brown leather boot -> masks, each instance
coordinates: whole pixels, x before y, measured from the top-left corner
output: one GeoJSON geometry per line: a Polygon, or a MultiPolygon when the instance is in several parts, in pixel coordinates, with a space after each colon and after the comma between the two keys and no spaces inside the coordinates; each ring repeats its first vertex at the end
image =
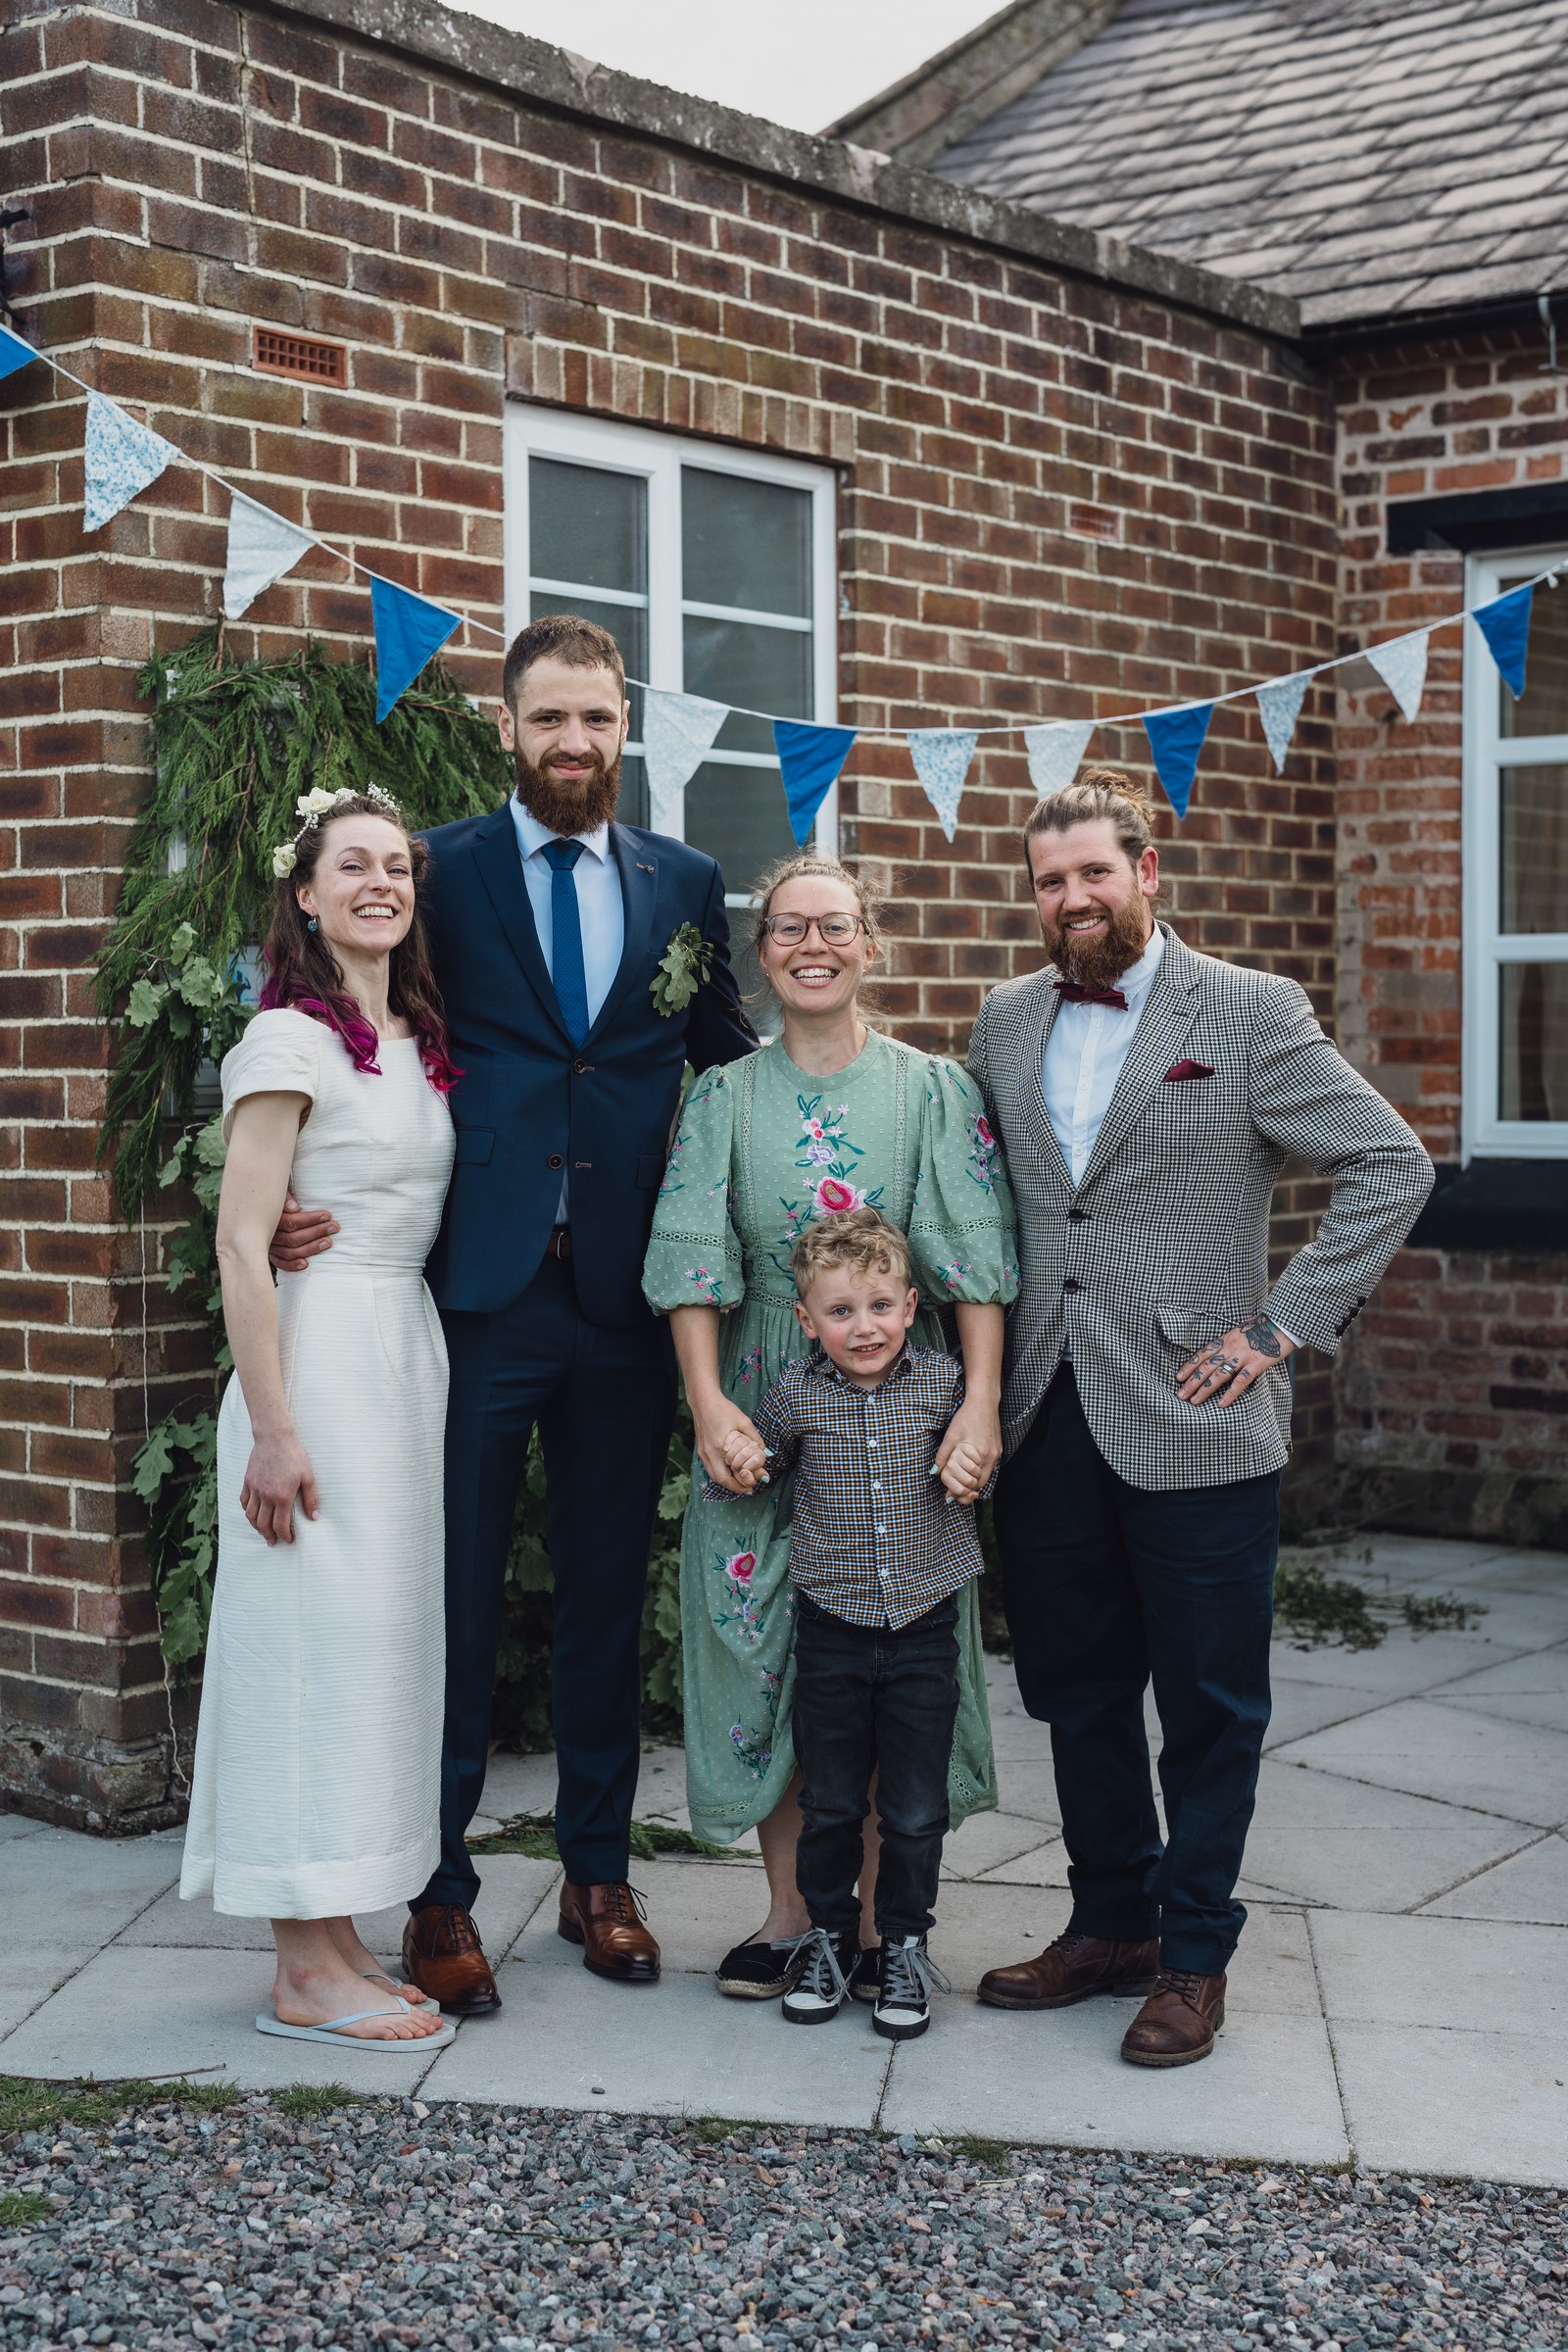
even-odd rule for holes
{"type": "Polygon", "coordinates": [[[558,1932],[566,1940],[584,1945],[584,1967],[612,1982],[634,1984],[658,1982],[661,1971],[660,1947],[643,1922],[642,1897],[625,1882],[609,1882],[591,1886],[563,1885],[558,1932]]]}
{"type": "Polygon", "coordinates": [[[1226,1977],[1161,1968],[1156,1985],[1123,2037],[1120,2055],[1131,2064],[1164,2069],[1193,2063],[1209,2055],[1225,2015],[1226,1977]]]}
{"type": "Polygon", "coordinates": [[[1152,1990],[1158,1972],[1158,1939],[1135,1942],[1099,1939],[1068,1930],[1035,1959],[988,1971],[978,1984],[977,1995],[982,2003],[1010,2010],[1047,2010],[1072,2005],[1098,1994],[1141,1995],[1152,1990]]]}
{"type": "Polygon", "coordinates": [[[469,1911],[460,1905],[427,1904],[411,1914],[404,1936],[403,1954],[405,1974],[446,2011],[456,2016],[476,2016],[498,2010],[503,2004],[469,1911]]]}

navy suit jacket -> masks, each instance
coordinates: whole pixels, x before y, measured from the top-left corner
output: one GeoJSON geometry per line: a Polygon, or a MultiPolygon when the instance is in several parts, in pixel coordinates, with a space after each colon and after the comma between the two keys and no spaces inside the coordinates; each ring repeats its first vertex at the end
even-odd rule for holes
{"type": "Polygon", "coordinates": [[[667,837],[613,823],[609,832],[624,900],[624,947],[616,977],[584,1044],[575,1048],[564,1025],[529,903],[514,817],[506,806],[428,832],[430,870],[419,896],[461,1078],[450,1097],[456,1131],[456,1156],[443,1221],[426,1274],[439,1308],[493,1313],[516,1301],[538,1271],[557,1213],[564,1171],[569,1179],[573,1264],[579,1305],[590,1324],[626,1328],[647,1317],[641,1287],[643,1261],[686,1060],[699,1071],[748,1053],[756,1043],[731,971],[721,875],[714,859],[667,837]],[[671,935],[691,922],[713,947],[709,976],[683,1013],[663,1018],[649,993],[671,935]]]}

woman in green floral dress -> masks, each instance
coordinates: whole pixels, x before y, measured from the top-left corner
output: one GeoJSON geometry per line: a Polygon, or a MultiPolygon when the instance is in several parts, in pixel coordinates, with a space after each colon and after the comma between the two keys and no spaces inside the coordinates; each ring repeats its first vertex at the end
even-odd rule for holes
{"type": "MultiPolygon", "coordinates": [[[[840,865],[802,857],[760,885],[756,955],[783,1014],[779,1039],[699,1080],[685,1105],[658,1204],[643,1279],[649,1303],[670,1316],[703,1466],[728,1494],[707,1500],[695,1474],[683,1531],[681,1577],[688,1805],[695,1832],[724,1843],[757,1827],[772,1897],[767,1921],[718,1967],[721,1989],[765,1998],[785,1988],[791,1941],[809,1926],[795,1884],[798,1781],[790,1729],[795,1607],[787,1579],[791,1488],[743,1493],[727,1467],[730,1444],[753,1433],[749,1414],[785,1363],[808,1350],[794,1313],[791,1250],[807,1223],[869,1201],[907,1234],[923,1303],[911,1337],[918,1347],[945,1345],[933,1307],[951,1307],[966,1374],[966,1396],[946,1437],[941,1459],[962,1439],[976,1450],[982,1482],[1001,1455],[999,1404],[1004,1310],[1017,1291],[1011,1197],[978,1090],[950,1060],[912,1051],[865,1027],[857,1001],[877,945],[874,913],[858,880],[840,865]]],[[[997,1804],[976,1589],[960,1596],[960,1708],[949,1774],[953,1823],[997,1804]]],[[[871,1945],[869,1866],[862,1880],[863,1942],[871,1945]]]]}

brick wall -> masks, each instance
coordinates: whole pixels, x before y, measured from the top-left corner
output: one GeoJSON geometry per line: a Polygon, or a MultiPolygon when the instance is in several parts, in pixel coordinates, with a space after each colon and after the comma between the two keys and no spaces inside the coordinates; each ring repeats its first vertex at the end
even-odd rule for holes
{"type": "MultiPolygon", "coordinates": [[[[1403,1252],[1340,1356],[1338,1447],[1348,1505],[1434,1532],[1561,1541],[1568,1505],[1561,1400],[1568,1393],[1568,1262],[1559,1254],[1422,1250],[1403,1252]]],[[[1461,637],[1454,627],[1430,640],[1429,683],[1419,723],[1406,727],[1376,676],[1359,665],[1342,673],[1339,709],[1340,1021],[1344,1050],[1415,1127],[1438,1162],[1461,1156],[1461,637]]],[[[1449,553],[1388,555],[1388,502],[1485,493],[1562,481],[1568,457],[1568,399],[1561,379],[1544,373],[1544,339],[1532,331],[1386,350],[1339,378],[1344,627],[1355,639],[1386,636],[1463,607],[1465,559],[1449,553]]]]}
{"type": "MultiPolygon", "coordinates": [[[[1256,329],[838,196],[531,100],[521,77],[464,75],[264,7],[154,0],[107,11],[24,0],[0,51],[18,123],[0,172],[4,200],[29,206],[10,281],[25,331],[189,451],[390,575],[495,624],[501,616],[501,417],[511,394],[830,461],[842,468],[842,714],[871,727],[1104,713],[1242,683],[1332,651],[1336,575],[1333,416],[1325,389],[1256,329]],[[252,320],[340,337],[351,347],[346,390],[304,389],[249,371],[252,320]]],[[[150,1311],[143,1313],[140,1252],[92,1169],[105,1054],[86,986],[144,776],[133,670],[217,613],[227,500],[197,473],[174,467],[90,543],[79,532],[81,410],[33,369],[0,387],[7,445],[5,630],[24,704],[6,730],[0,966],[8,1022],[3,1436],[5,1776],[21,1802],[121,1827],[158,1819],[171,1801],[165,1699],[126,1465],[147,1420],[191,1393],[198,1342],[157,1287],[162,1229],[149,1226],[150,1311]]],[[[898,748],[861,745],[845,779],[845,846],[894,890],[890,1007],[907,1037],[959,1046],[986,986],[1037,957],[1014,844],[1032,794],[1017,751],[983,753],[950,849],[898,748]]],[[[1282,782],[1250,710],[1217,712],[1189,824],[1163,827],[1174,915],[1194,944],[1293,972],[1331,1018],[1335,989],[1332,744],[1327,700],[1312,698],[1282,782]]],[[[347,658],[366,653],[368,598],[315,555],[265,599],[235,644],[285,650],[308,628],[347,658]]],[[[1299,1390],[1302,1475],[1329,1463],[1329,1384],[1308,1364],[1299,1390]]],[[[477,638],[455,640],[454,666],[476,693],[496,690],[496,656],[477,638]]],[[[1303,1240],[1320,1189],[1303,1182],[1282,1195],[1281,1248],[1303,1240]]],[[[1095,748],[1143,768],[1142,731],[1119,729],[1095,748]]]]}

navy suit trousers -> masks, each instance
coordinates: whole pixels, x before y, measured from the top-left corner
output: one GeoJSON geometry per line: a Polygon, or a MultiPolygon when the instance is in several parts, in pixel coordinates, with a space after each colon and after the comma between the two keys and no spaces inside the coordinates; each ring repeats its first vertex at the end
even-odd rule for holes
{"type": "Polygon", "coordinates": [[[486,1779],[501,1589],[531,1431],[538,1425],[547,1484],[547,1533],[554,1586],[553,1712],[558,1764],[557,1838],[567,1880],[579,1886],[624,1879],[640,1754],[641,1619],[651,1537],[675,1408],[675,1370],[667,1328],[650,1316],[628,1329],[593,1326],[580,1313],[570,1263],[547,1256],[522,1298],[499,1313],[444,1312],[451,1375],[445,1457],[446,1579],[446,1716],[442,1767],[442,1859],[418,1902],[472,1905],[480,1882],[465,1841],[486,1779]]]}
{"type": "Polygon", "coordinates": [[[1214,1976],[1227,1968],[1247,1914],[1234,1895],[1254,1802],[1261,1742],[1270,1716],[1269,1648],[1279,1518],[1279,1472],[1223,1485],[1152,1493],[1129,1486],[1103,1460],[1087,1426],[1071,1367],[1059,1370],[1026,1438],[1002,1471],[993,1506],[1020,1694],[1030,1714],[1049,1723],[1073,1901],[1071,1928],[1095,1937],[1134,1941],[1159,1936],[1164,1965],[1214,1976]],[[1143,1702],[1152,1679],[1163,1740],[1158,1766],[1168,1834],[1162,1845],[1153,1799],[1143,1702]]]}

